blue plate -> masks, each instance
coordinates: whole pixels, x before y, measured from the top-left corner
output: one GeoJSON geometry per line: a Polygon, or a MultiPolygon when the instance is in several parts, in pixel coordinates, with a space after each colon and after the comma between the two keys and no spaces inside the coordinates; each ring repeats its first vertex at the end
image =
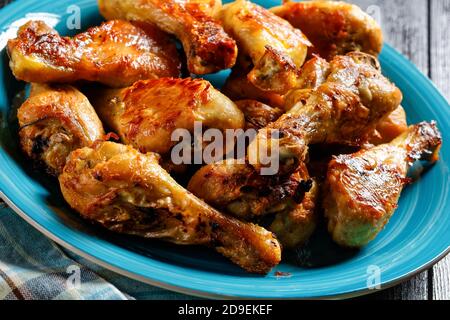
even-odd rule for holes
{"type": "MultiPolygon", "coordinates": [[[[437,120],[445,141],[439,162],[424,174],[420,181],[405,190],[396,213],[387,227],[375,241],[361,251],[353,252],[344,251],[334,246],[323,230],[316,234],[308,247],[291,255],[271,273],[264,277],[247,274],[214,252],[201,248],[182,248],[169,244],[156,241],[149,241],[113,234],[86,223],[67,207],[61,196],[57,183],[44,175],[32,170],[18,148],[17,127],[12,106],[16,96],[25,86],[12,78],[4,48],[5,40],[24,19],[40,17],[55,25],[62,34],[74,34],[78,30],[68,30],[76,22],[71,15],[80,9],[82,29],[101,22],[96,2],[92,0],[31,0],[17,1],[0,11],[0,41],[2,52],[0,67],[0,192],[2,197],[15,211],[36,228],[61,245],[109,269],[144,282],[179,292],[208,297],[265,298],[333,298],[354,296],[374,292],[368,289],[379,281],[382,288],[394,285],[433,265],[449,251],[450,237],[449,161],[450,157],[450,106],[429,80],[425,77],[409,62],[392,48],[386,45],[381,57],[384,73],[400,87],[405,97],[404,102],[411,124],[426,120],[437,120]],[[280,271],[286,276],[278,276],[280,271]]],[[[221,73],[210,78],[217,85],[224,81],[225,74],[221,73]]],[[[280,1],[256,1],[267,6],[277,5],[280,1]]]]}

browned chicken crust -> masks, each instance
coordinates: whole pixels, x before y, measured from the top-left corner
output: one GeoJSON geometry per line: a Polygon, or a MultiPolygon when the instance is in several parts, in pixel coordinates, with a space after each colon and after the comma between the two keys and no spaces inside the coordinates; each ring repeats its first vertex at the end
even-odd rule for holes
{"type": "Polygon", "coordinates": [[[139,81],[127,88],[121,89],[98,89],[90,94],[92,102],[101,119],[120,136],[123,142],[133,146],[142,152],[156,152],[162,154],[167,154],[178,141],[172,141],[172,133],[177,129],[186,129],[193,133],[195,121],[201,121],[203,127],[223,130],[230,129],[242,129],[245,125],[244,115],[232,101],[215,89],[208,81],[199,79],[183,79],[161,78],[163,79],[139,81]]]}
{"type": "Polygon", "coordinates": [[[232,71],[221,91],[230,98],[235,101],[240,100],[250,99],[258,101],[266,104],[272,107],[284,109],[284,99],[283,95],[259,89],[248,80],[246,72],[242,72],[241,68],[239,66],[235,66],[232,71]]]}
{"type": "Polygon", "coordinates": [[[222,27],[213,17],[221,5],[221,0],[103,0],[99,0],[100,13],[107,19],[123,19],[156,23],[162,30],[175,35],[182,43],[187,57],[189,72],[196,74],[207,74],[230,68],[235,64],[237,55],[237,47],[235,41],[225,33],[222,27]]]}
{"type": "Polygon", "coordinates": [[[23,150],[28,156],[36,161],[43,163],[51,174],[57,175],[61,173],[70,152],[81,147],[89,146],[98,139],[103,139],[105,134],[101,123],[89,101],[83,94],[73,87],[66,85],[57,85],[53,86],[37,84],[33,84],[30,96],[18,110],[18,117],[20,129],[19,133],[20,141],[23,150]]]}
{"type": "Polygon", "coordinates": [[[238,164],[233,160],[225,161],[205,166],[196,173],[189,182],[188,190],[214,207],[224,209],[229,213],[241,219],[250,220],[274,213],[275,218],[270,228],[277,236],[283,247],[294,248],[303,245],[315,231],[317,223],[317,206],[319,191],[319,184],[310,177],[305,165],[300,165],[297,171],[292,175],[283,177],[277,176],[261,176],[249,164],[238,164]]]}
{"type": "Polygon", "coordinates": [[[288,92],[283,98],[284,104],[283,108],[287,111],[291,110],[294,107],[300,102],[305,104],[311,94],[312,90],[316,90],[319,86],[325,83],[330,71],[330,65],[327,61],[322,58],[316,56],[306,62],[301,69],[297,82],[296,88],[288,92]]]}
{"type": "Polygon", "coordinates": [[[240,49],[240,54],[250,57],[254,67],[248,74],[248,80],[259,89],[283,94],[295,86],[298,70],[304,63],[310,43],[300,30],[293,28],[289,23],[262,7],[246,0],[238,0],[224,6],[220,16],[226,31],[236,39],[240,49]]]}
{"type": "Polygon", "coordinates": [[[374,132],[369,138],[369,143],[376,145],[392,142],[391,141],[408,130],[408,126],[406,117],[406,113],[403,107],[399,105],[399,107],[386,117],[380,121],[376,128],[374,132]]]}
{"type": "Polygon", "coordinates": [[[79,34],[72,38],[59,36],[56,31],[48,27],[43,21],[31,21],[20,28],[17,38],[8,42],[8,52],[11,59],[10,66],[16,78],[29,82],[48,83],[69,83],[80,80],[85,80],[99,82],[114,87],[121,87],[129,85],[140,79],[153,79],[163,77],[180,77],[181,64],[175,45],[168,35],[149,24],[115,20],[106,22],[97,27],[90,28],[86,32],[79,34]]]}
{"type": "Polygon", "coordinates": [[[407,171],[416,160],[425,159],[434,162],[438,160],[438,153],[441,143],[441,136],[434,122],[429,124],[425,122],[411,127],[402,135],[390,143],[378,146],[368,150],[363,150],[354,154],[335,157],[329,165],[327,179],[327,190],[324,205],[329,222],[328,229],[337,243],[346,247],[363,247],[373,240],[386,225],[396,209],[399,198],[403,188],[408,181],[407,176],[407,171]]]}
{"type": "Polygon", "coordinates": [[[306,62],[300,70],[296,80],[295,88],[284,95],[262,90],[253,85],[247,78],[246,68],[243,69],[238,66],[235,66],[221,91],[233,100],[255,100],[266,104],[274,108],[285,110],[289,110],[299,102],[303,97],[307,98],[310,93],[310,89],[315,89],[320,85],[324,83],[329,71],[329,63],[325,60],[318,57],[314,57],[306,62]]]}
{"type": "Polygon", "coordinates": [[[281,248],[274,235],[261,227],[225,216],[207,205],[180,186],[158,165],[159,157],[154,153],[142,154],[130,147],[110,142],[95,143],[92,148],[85,148],[74,151],[70,156],[64,171],[59,179],[63,195],[68,203],[85,218],[99,224],[112,231],[149,238],[157,238],[183,245],[204,245],[212,247],[249,272],[265,274],[281,261],[281,248]]]}
{"type": "MultiPolygon", "coordinates": [[[[297,168],[297,163],[305,160],[309,144],[325,143],[358,146],[362,145],[381,119],[396,109],[402,101],[402,93],[398,88],[382,75],[380,71],[372,64],[372,59],[361,53],[351,53],[345,56],[337,56],[329,64],[324,83],[307,92],[303,89],[298,101],[289,112],[260,132],[257,138],[249,147],[249,154],[254,159],[258,160],[258,148],[266,147],[269,151],[272,145],[278,144],[282,170],[291,170],[297,168]],[[273,141],[278,137],[278,141],[273,141]]],[[[257,160],[255,166],[258,170],[261,166],[257,160]]],[[[295,94],[294,90],[289,94],[295,94]]]]}
{"type": "Polygon", "coordinates": [[[275,219],[270,226],[269,230],[275,233],[280,242],[283,246],[283,248],[294,249],[302,246],[310,239],[316,229],[318,222],[318,211],[320,204],[319,200],[320,190],[320,185],[315,179],[309,180],[304,179],[311,182],[311,189],[305,193],[300,203],[295,203],[293,207],[290,207],[276,215],[275,219]]]}
{"type": "Polygon", "coordinates": [[[302,183],[302,179],[303,175],[298,171],[288,176],[261,176],[251,165],[238,163],[233,159],[219,162],[202,167],[191,179],[187,189],[208,203],[217,208],[225,208],[229,213],[242,219],[249,220],[272,213],[281,212],[290,206],[298,194],[302,193],[305,187],[302,183]]]}
{"type": "Polygon", "coordinates": [[[258,130],[263,128],[275,121],[283,114],[282,110],[277,108],[273,108],[263,103],[254,100],[247,99],[245,100],[234,101],[237,106],[243,113],[245,117],[246,124],[245,128],[258,130]]]}
{"type": "Polygon", "coordinates": [[[362,10],[358,6],[340,1],[305,1],[301,2],[288,2],[278,7],[272,8],[271,11],[289,22],[295,27],[300,29],[306,35],[313,45],[310,50],[310,54],[318,54],[325,59],[330,60],[337,55],[343,55],[349,52],[356,51],[360,51],[373,55],[377,55],[381,52],[383,44],[383,36],[381,28],[375,20],[362,10]]]}

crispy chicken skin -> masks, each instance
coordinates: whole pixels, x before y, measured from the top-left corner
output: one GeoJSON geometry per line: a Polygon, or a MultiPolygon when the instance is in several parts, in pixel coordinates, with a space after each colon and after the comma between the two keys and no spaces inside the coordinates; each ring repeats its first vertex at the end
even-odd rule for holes
{"type": "Polygon", "coordinates": [[[297,167],[297,163],[305,160],[309,144],[316,144],[321,143],[360,146],[364,143],[368,135],[372,133],[379,121],[398,107],[402,100],[402,93],[398,88],[382,75],[365,54],[359,53],[351,53],[345,56],[337,56],[329,64],[324,83],[311,90],[307,94],[303,94],[293,108],[279,119],[260,132],[249,148],[249,153],[257,169],[263,167],[258,158],[258,152],[259,148],[271,149],[273,145],[278,145],[280,158],[281,170],[290,170],[297,167]]]}
{"type": "Polygon", "coordinates": [[[72,38],[58,36],[56,31],[48,27],[43,21],[31,21],[21,27],[16,38],[8,41],[8,51],[10,58],[10,66],[16,78],[27,82],[48,83],[69,83],[80,80],[85,80],[99,82],[114,87],[121,87],[129,85],[140,79],[154,79],[162,77],[179,77],[181,68],[181,63],[174,43],[170,37],[153,26],[149,24],[113,20],[92,28],[72,38]]]}
{"type": "Polygon", "coordinates": [[[296,82],[295,89],[291,90],[287,95],[282,95],[275,93],[261,90],[252,84],[247,78],[247,73],[236,66],[233,69],[222,90],[223,93],[234,100],[241,100],[252,99],[266,104],[274,108],[285,110],[291,109],[304,95],[309,95],[310,89],[315,89],[324,82],[326,77],[328,76],[329,64],[327,61],[318,57],[314,57],[306,62],[301,68],[296,82]]]}
{"type": "Polygon", "coordinates": [[[313,45],[310,50],[310,54],[318,54],[325,59],[330,60],[337,55],[344,55],[349,52],[356,51],[364,52],[375,56],[380,53],[383,45],[383,36],[381,28],[375,20],[362,10],[358,6],[340,1],[315,1],[293,2],[289,1],[278,7],[272,8],[271,11],[282,18],[288,21],[295,27],[300,29],[306,35],[313,45]]]}
{"type": "Polygon", "coordinates": [[[176,36],[182,43],[187,57],[189,72],[196,74],[208,74],[232,67],[236,63],[237,51],[236,42],[226,34],[222,27],[213,17],[221,6],[221,0],[105,0],[99,0],[100,13],[107,19],[124,19],[136,21],[152,22],[165,31],[176,36]]]}
{"type": "Polygon", "coordinates": [[[312,90],[316,89],[325,82],[329,74],[330,69],[330,65],[327,61],[322,58],[316,56],[306,62],[301,69],[297,82],[296,88],[291,90],[283,97],[284,104],[283,108],[287,111],[291,110],[294,107],[302,100],[304,104],[311,94],[312,90]]]}
{"type": "Polygon", "coordinates": [[[388,222],[396,209],[401,192],[407,181],[407,171],[416,160],[425,159],[433,162],[437,161],[439,148],[441,144],[441,137],[435,123],[429,123],[425,122],[411,127],[403,134],[390,143],[382,145],[350,155],[335,157],[329,165],[327,179],[327,189],[324,206],[328,220],[328,229],[337,243],[346,247],[363,247],[375,238],[388,222]]]}
{"type": "Polygon", "coordinates": [[[217,208],[223,208],[229,213],[242,219],[249,220],[272,213],[280,212],[291,206],[295,197],[304,190],[301,172],[295,172],[291,175],[287,176],[261,176],[251,165],[237,162],[233,159],[207,165],[201,168],[191,179],[187,189],[209,204],[217,208]]]}
{"type": "Polygon", "coordinates": [[[56,175],[61,173],[70,152],[81,147],[89,146],[95,141],[104,137],[104,131],[101,123],[93,108],[86,97],[74,87],[66,85],[51,85],[32,84],[32,89],[29,97],[18,110],[18,117],[20,129],[19,133],[20,141],[23,151],[31,158],[45,165],[50,173],[56,175]]]}
{"type": "Polygon", "coordinates": [[[370,137],[368,142],[372,144],[377,145],[391,142],[395,138],[407,131],[408,127],[406,116],[406,112],[402,106],[400,106],[385,118],[381,120],[377,126],[375,131],[370,137]]]}
{"type": "Polygon", "coordinates": [[[232,101],[218,91],[206,80],[194,79],[181,79],[163,78],[163,79],[139,81],[130,87],[122,89],[116,89],[94,90],[91,100],[101,119],[120,136],[123,142],[133,146],[142,152],[156,152],[162,154],[168,153],[177,142],[171,139],[174,130],[181,128],[194,131],[194,121],[201,121],[204,128],[229,129],[242,129],[245,125],[245,119],[243,114],[232,101]]]}
{"type": "Polygon", "coordinates": [[[224,6],[220,14],[225,30],[237,40],[240,50],[240,54],[250,57],[254,67],[248,74],[248,80],[259,89],[283,94],[295,86],[298,70],[304,63],[310,43],[300,30],[294,28],[286,21],[280,18],[264,8],[246,0],[238,0],[224,6]]]}
{"type": "Polygon", "coordinates": [[[233,159],[204,166],[192,178],[188,186],[188,190],[209,204],[217,208],[222,208],[232,215],[245,220],[250,220],[271,214],[275,214],[275,219],[269,229],[276,234],[283,247],[292,248],[300,246],[306,242],[315,230],[317,222],[316,206],[319,193],[319,186],[317,182],[311,179],[305,165],[300,165],[295,173],[287,177],[273,176],[261,176],[249,164],[236,164],[233,159]]]}
{"type": "Polygon", "coordinates": [[[316,89],[326,81],[328,76],[330,72],[330,64],[325,60],[317,56],[315,56],[309,60],[305,63],[301,69],[296,88],[294,89],[316,89]]]}
{"type": "Polygon", "coordinates": [[[273,108],[263,103],[253,100],[247,99],[245,100],[234,101],[237,106],[244,114],[246,123],[245,128],[258,130],[263,128],[275,121],[283,114],[282,110],[277,108],[273,108]]]}
{"type": "Polygon", "coordinates": [[[62,174],[59,179],[62,192],[67,202],[85,218],[99,224],[112,231],[149,238],[156,238],[182,245],[204,245],[212,247],[249,272],[266,274],[281,261],[281,248],[274,235],[261,227],[225,216],[207,205],[180,186],[158,164],[159,156],[153,153],[143,154],[128,146],[110,142],[95,143],[91,148],[85,148],[74,151],[70,156],[62,174]]]}
{"type": "Polygon", "coordinates": [[[300,203],[294,203],[293,207],[289,207],[285,210],[277,214],[269,229],[276,234],[277,237],[285,249],[294,249],[302,246],[308,241],[316,229],[318,222],[318,215],[317,213],[319,204],[320,186],[316,180],[312,179],[313,180],[304,180],[311,184],[311,189],[305,193],[300,203]]]}
{"type": "Polygon", "coordinates": [[[279,94],[267,91],[262,90],[258,88],[249,81],[247,77],[247,73],[243,72],[240,68],[234,67],[231,73],[221,91],[232,100],[241,100],[250,99],[258,101],[266,104],[272,107],[284,109],[284,97],[279,94]]]}

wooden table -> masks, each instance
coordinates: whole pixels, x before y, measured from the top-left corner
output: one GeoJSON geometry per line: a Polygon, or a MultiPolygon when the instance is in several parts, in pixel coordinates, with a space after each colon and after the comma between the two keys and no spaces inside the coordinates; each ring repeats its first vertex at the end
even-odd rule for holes
{"type": "MultiPolygon", "coordinates": [[[[450,100],[450,0],[351,0],[350,2],[356,3],[379,20],[384,30],[386,41],[407,56],[424,74],[429,76],[445,95],[450,100]]],[[[396,287],[382,291],[359,299],[422,300],[433,300],[450,299],[450,256],[431,269],[396,287]]],[[[0,7],[12,1],[10,0],[0,0],[0,7]]]]}

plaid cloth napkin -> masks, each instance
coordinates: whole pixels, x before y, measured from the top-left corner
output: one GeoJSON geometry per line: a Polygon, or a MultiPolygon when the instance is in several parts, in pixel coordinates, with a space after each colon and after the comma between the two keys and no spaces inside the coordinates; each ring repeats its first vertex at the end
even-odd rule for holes
{"type": "Polygon", "coordinates": [[[174,293],[134,281],[107,270],[89,262],[61,248],[30,226],[11,210],[2,204],[0,199],[0,299],[18,300],[22,299],[39,300],[60,299],[93,300],[91,299],[110,300],[149,299],[171,300],[178,299],[192,299],[190,297],[174,293]]]}

